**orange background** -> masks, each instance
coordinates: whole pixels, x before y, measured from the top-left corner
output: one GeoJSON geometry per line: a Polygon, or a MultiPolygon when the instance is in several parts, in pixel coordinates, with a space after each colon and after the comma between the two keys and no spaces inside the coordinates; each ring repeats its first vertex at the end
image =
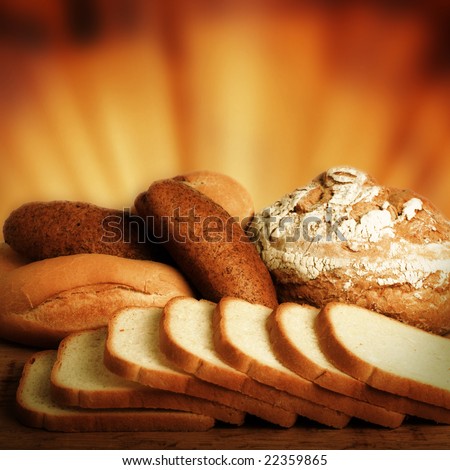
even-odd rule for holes
{"type": "Polygon", "coordinates": [[[199,1],[47,0],[43,1],[3,0],[0,5],[1,42],[0,47],[0,223],[14,208],[27,201],[62,199],[87,201],[106,207],[130,207],[136,195],[154,180],[197,169],[210,169],[230,174],[249,189],[258,210],[332,166],[346,164],[364,169],[384,184],[411,188],[432,200],[446,215],[450,217],[450,93],[445,31],[449,10],[445,2],[417,2],[415,7],[385,7],[393,2],[334,2],[332,8],[325,2],[317,2],[261,1],[227,1],[213,2],[199,1]]]}

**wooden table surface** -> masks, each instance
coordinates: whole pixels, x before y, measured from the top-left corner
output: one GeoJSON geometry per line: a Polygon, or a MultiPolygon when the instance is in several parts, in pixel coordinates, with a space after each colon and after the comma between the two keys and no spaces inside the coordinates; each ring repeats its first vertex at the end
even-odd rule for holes
{"type": "Polygon", "coordinates": [[[281,429],[250,417],[242,427],[218,424],[214,429],[204,432],[183,433],[177,432],[98,433],[58,433],[25,427],[16,420],[14,414],[14,397],[24,362],[36,350],[0,341],[0,449],[185,449],[360,449],[450,449],[450,426],[433,424],[424,420],[409,418],[399,429],[389,430],[355,420],[346,429],[334,430],[300,419],[292,429],[281,429]]]}

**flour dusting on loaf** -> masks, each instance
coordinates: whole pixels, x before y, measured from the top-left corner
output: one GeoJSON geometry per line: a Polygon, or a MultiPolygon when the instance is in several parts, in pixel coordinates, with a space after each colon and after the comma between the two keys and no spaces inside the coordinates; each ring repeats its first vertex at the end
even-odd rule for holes
{"type": "Polygon", "coordinates": [[[428,330],[442,334],[450,330],[450,223],[424,198],[411,191],[385,187],[378,184],[366,173],[350,167],[335,167],[321,174],[305,187],[297,189],[256,215],[254,223],[258,237],[256,242],[262,257],[272,274],[282,301],[306,300],[321,307],[332,300],[348,301],[384,313],[428,330]]]}

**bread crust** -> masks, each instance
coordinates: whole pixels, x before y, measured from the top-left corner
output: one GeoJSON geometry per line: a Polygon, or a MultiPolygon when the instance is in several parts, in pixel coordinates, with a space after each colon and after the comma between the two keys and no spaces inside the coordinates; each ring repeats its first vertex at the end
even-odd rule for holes
{"type": "Polygon", "coordinates": [[[3,274],[0,280],[0,337],[32,346],[53,347],[66,335],[78,330],[100,327],[106,325],[110,317],[117,309],[127,306],[163,306],[171,298],[178,295],[191,295],[192,291],[187,282],[178,271],[170,266],[151,261],[132,260],[109,255],[89,254],[81,254],[36,261],[13,269],[3,274]]]}
{"type": "Polygon", "coordinates": [[[378,312],[433,333],[444,335],[450,331],[450,222],[425,198],[411,191],[381,186],[363,172],[349,167],[340,167],[327,170],[306,186],[295,190],[256,215],[253,224],[258,236],[257,243],[260,253],[274,280],[280,302],[306,302],[320,308],[333,301],[352,303],[378,312]]]}
{"type": "Polygon", "coordinates": [[[33,202],[27,203],[14,210],[5,221],[3,228],[4,239],[14,250],[31,260],[40,260],[48,258],[85,253],[94,253],[111,255],[134,259],[145,259],[164,260],[164,254],[146,238],[144,221],[128,211],[103,208],[89,203],[68,201],[53,201],[49,202],[33,202]]]}
{"type": "Polygon", "coordinates": [[[372,365],[362,360],[355,352],[348,349],[336,333],[332,319],[332,311],[335,305],[342,305],[342,303],[335,302],[329,304],[322,309],[319,314],[316,323],[316,329],[319,339],[321,348],[331,361],[339,368],[350,375],[368,384],[377,389],[383,390],[388,392],[447,409],[450,409],[450,393],[446,393],[442,390],[429,384],[424,384],[410,379],[406,377],[401,377],[372,365]]]}
{"type": "Polygon", "coordinates": [[[27,264],[31,261],[13,250],[7,243],[0,243],[0,280],[9,272],[17,268],[27,264]]]}
{"type": "Polygon", "coordinates": [[[173,178],[174,180],[187,182],[193,188],[204,194],[222,207],[233,217],[237,217],[239,222],[244,229],[252,219],[254,212],[254,206],[252,198],[248,191],[239,183],[234,179],[227,175],[220,173],[202,170],[187,173],[173,178]]]}
{"type": "Polygon", "coordinates": [[[233,296],[243,298],[251,302],[258,302],[274,308],[277,304],[275,289],[268,271],[258,254],[255,247],[249,240],[240,226],[223,208],[185,182],[173,180],[161,180],[152,184],[146,193],[141,194],[134,203],[140,215],[152,221],[155,236],[165,241],[164,245],[184,273],[201,294],[203,298],[216,302],[225,296],[233,296]]]}

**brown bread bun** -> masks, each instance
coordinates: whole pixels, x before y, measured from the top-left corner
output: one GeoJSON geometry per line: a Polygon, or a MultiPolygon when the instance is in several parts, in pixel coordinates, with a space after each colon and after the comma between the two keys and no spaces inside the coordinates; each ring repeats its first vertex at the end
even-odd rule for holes
{"type": "Polygon", "coordinates": [[[54,347],[59,341],[70,333],[106,325],[109,319],[118,309],[126,307],[137,307],[164,306],[171,298],[182,295],[192,295],[192,291],[182,275],[173,267],[152,261],[132,260],[109,255],[95,254],[81,254],[52,258],[35,262],[0,272],[0,337],[9,340],[33,346],[54,347]]]}
{"type": "Polygon", "coordinates": [[[366,174],[354,168],[342,167],[331,169],[321,174],[307,186],[297,189],[255,216],[254,225],[258,232],[258,246],[262,257],[273,277],[281,301],[306,301],[321,308],[331,301],[346,302],[370,309],[431,332],[442,335],[450,332],[450,222],[427,200],[411,191],[381,186],[366,174]]]}
{"type": "Polygon", "coordinates": [[[196,171],[172,178],[176,181],[183,181],[202,193],[224,208],[232,217],[237,217],[242,227],[247,226],[254,214],[254,206],[252,198],[248,191],[242,185],[232,178],[226,175],[220,173],[209,171],[196,171]]]}
{"type": "Polygon", "coordinates": [[[106,254],[134,259],[151,259],[160,260],[160,254],[152,244],[146,240],[144,223],[142,219],[124,211],[102,208],[89,203],[65,201],[54,201],[50,202],[33,202],[25,204],[12,212],[4,224],[3,231],[5,241],[17,252],[32,260],[38,260],[60,256],[87,253],[93,253],[106,254]]]}
{"type": "Polygon", "coordinates": [[[232,296],[259,303],[274,308],[277,304],[276,294],[269,272],[260,258],[254,245],[250,242],[239,224],[219,205],[184,181],[170,179],[154,182],[148,190],[137,197],[135,204],[137,212],[147,219],[148,225],[164,245],[180,268],[205,299],[217,302],[224,296],[232,296]]]}

